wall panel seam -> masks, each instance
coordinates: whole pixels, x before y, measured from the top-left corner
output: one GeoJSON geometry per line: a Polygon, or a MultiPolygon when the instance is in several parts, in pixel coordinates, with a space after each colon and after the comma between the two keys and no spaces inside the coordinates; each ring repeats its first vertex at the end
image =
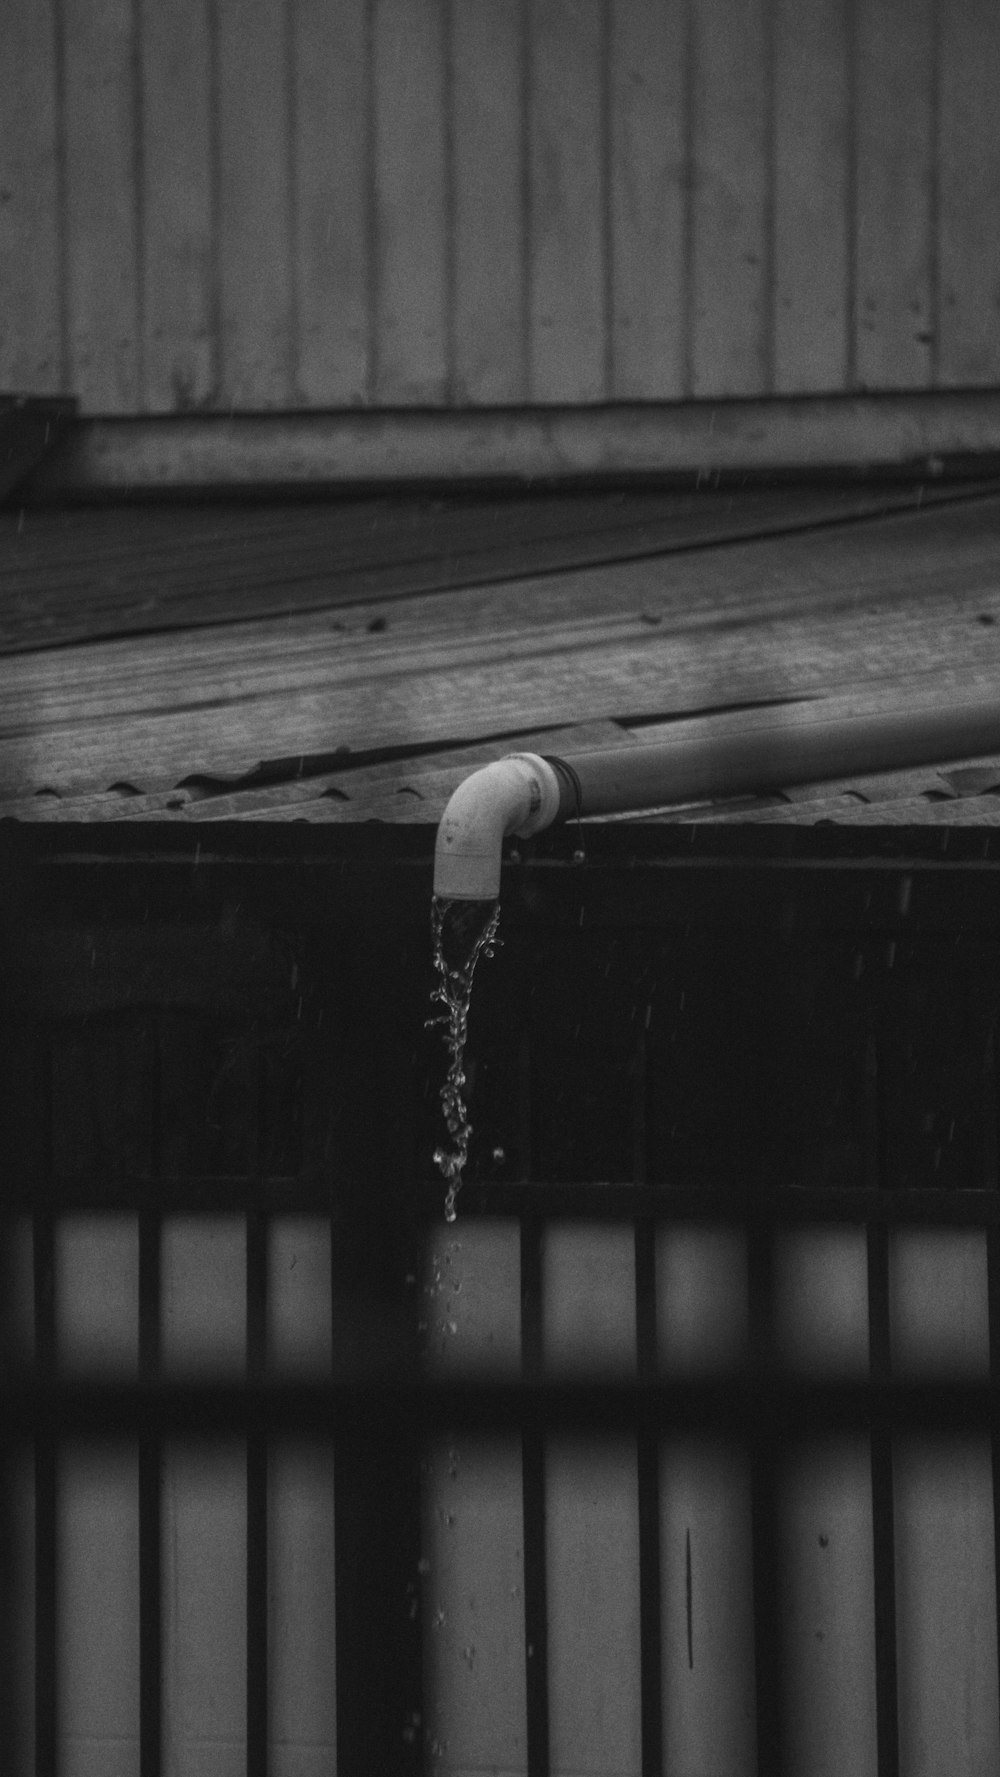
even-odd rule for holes
{"type": "Polygon", "coordinates": [[[365,170],[366,268],[366,289],[365,296],[367,339],[367,358],[365,382],[365,403],[374,406],[379,372],[379,321],[380,295],[378,219],[377,208],[377,116],[375,90],[375,21],[374,10],[378,0],[364,0],[365,115],[366,119],[365,170]]]}
{"type": "Polygon", "coordinates": [[[57,261],[59,284],[59,327],[60,379],[62,390],[72,393],[73,371],[69,301],[68,201],[67,182],[65,39],[65,23],[62,0],[53,0],[52,9],[54,60],[53,76],[55,111],[56,190],[57,214],[57,261]]]}
{"type": "Polygon", "coordinates": [[[927,231],[926,261],[929,345],[928,350],[928,366],[930,387],[938,387],[940,380],[940,332],[942,317],[941,286],[941,15],[938,0],[929,0],[930,18],[929,115],[931,173],[929,183],[926,219],[927,231]]]}
{"type": "Polygon", "coordinates": [[[611,26],[611,0],[601,0],[600,53],[601,206],[602,299],[604,356],[603,369],[604,400],[613,401],[616,390],[615,311],[614,294],[614,242],[612,208],[612,159],[614,151],[612,124],[612,74],[613,42],[611,26]]]}
{"type": "Polygon", "coordinates": [[[298,0],[284,0],[283,77],[286,123],[285,142],[285,177],[287,212],[288,294],[289,311],[287,333],[287,386],[289,403],[300,404],[299,380],[301,357],[301,284],[299,251],[300,237],[297,170],[298,111],[296,88],[296,61],[298,0]]]}
{"type": "Polygon", "coordinates": [[[852,392],[858,384],[857,344],[858,314],[858,92],[859,77],[858,56],[859,31],[856,0],[848,0],[846,25],[846,53],[847,61],[845,139],[845,178],[844,193],[845,215],[845,347],[844,388],[852,392]]]}
{"type": "Polygon", "coordinates": [[[144,16],[143,0],[131,0],[130,19],[131,40],[130,47],[132,147],[135,306],[135,376],[138,405],[144,410],[147,406],[146,341],[146,178],[144,120],[144,89],[142,55],[144,16]]]}
{"type": "Polygon", "coordinates": [[[682,279],[683,299],[682,398],[692,400],[694,380],[694,246],[696,168],[694,147],[696,118],[695,95],[695,80],[697,61],[695,50],[693,9],[697,0],[684,0],[683,9],[684,120],[683,125],[683,256],[682,279]]]}
{"type": "Polygon", "coordinates": [[[208,183],[210,243],[208,304],[210,341],[212,401],[216,404],[223,399],[226,368],[223,340],[221,268],[219,251],[221,210],[220,74],[219,25],[217,7],[218,0],[205,0],[205,13],[208,56],[208,78],[209,100],[208,127],[209,175],[208,183]]]}

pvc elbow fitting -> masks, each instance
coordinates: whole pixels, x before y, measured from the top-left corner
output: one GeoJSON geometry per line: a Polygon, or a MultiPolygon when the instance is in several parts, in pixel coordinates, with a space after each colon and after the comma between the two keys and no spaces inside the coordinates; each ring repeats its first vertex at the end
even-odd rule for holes
{"type": "Polygon", "coordinates": [[[546,759],[531,753],[510,755],[479,770],[463,781],[450,799],[439,826],[435,853],[434,894],[443,898],[461,900],[496,900],[499,896],[503,837],[512,834],[526,837],[549,826],[559,813],[560,791],[557,775],[546,759]]]}

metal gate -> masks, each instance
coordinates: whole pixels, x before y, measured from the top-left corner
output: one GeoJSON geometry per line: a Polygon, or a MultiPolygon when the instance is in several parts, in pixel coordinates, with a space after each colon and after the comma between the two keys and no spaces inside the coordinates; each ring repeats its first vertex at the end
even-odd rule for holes
{"type": "Polygon", "coordinates": [[[527,849],[505,871],[500,954],[478,974],[471,1037],[474,1150],[455,1226],[445,1226],[433,1166],[438,1058],[427,1014],[428,845],[425,833],[205,828],[189,843],[174,830],[10,834],[5,849],[8,1242],[8,1585],[15,1590],[6,1729],[35,1773],[413,1771],[636,1772],[996,1769],[998,1724],[994,1367],[999,1336],[996,1039],[999,987],[994,841],[983,833],[862,835],[666,828],[592,830],[579,864],[558,835],[527,849]]]}

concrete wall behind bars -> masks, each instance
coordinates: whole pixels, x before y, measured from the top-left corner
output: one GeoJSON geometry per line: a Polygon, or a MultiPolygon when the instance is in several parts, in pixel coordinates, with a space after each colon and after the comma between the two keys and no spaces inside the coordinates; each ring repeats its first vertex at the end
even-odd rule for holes
{"type": "Polygon", "coordinates": [[[569,403],[995,384],[1000,372],[1000,10],[985,0],[355,0],[5,0],[0,12],[0,388],[78,394],[85,412],[569,403]]]}

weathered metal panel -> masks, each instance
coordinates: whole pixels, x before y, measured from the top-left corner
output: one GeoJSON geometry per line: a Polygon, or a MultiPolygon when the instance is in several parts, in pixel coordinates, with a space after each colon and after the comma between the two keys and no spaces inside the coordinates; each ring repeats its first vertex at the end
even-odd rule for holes
{"type": "Polygon", "coordinates": [[[689,89],[693,193],[692,262],[690,277],[691,391],[695,396],[746,395],[768,388],[771,382],[770,301],[773,260],[769,212],[768,21],[763,0],[701,0],[694,10],[689,89]]]}
{"type": "Polygon", "coordinates": [[[290,165],[290,73],[286,10],[270,0],[219,0],[216,7],[218,68],[217,111],[219,170],[219,210],[216,227],[220,311],[222,388],[230,403],[240,407],[282,407],[289,402],[293,373],[293,329],[292,272],[295,224],[290,165]]]}
{"type": "Polygon", "coordinates": [[[439,404],[447,401],[449,310],[449,202],[447,152],[444,7],[440,3],[413,6],[412,0],[375,0],[373,21],[376,283],[374,295],[375,362],[374,399],[379,405],[439,404]]]}
{"type": "Polygon", "coordinates": [[[454,184],[453,234],[453,338],[452,397],[457,404],[519,403],[528,399],[526,155],[523,120],[527,87],[525,10],[520,0],[464,0],[452,13],[452,176],[454,184]],[[489,69],[489,83],[484,82],[482,70],[489,69]]]}
{"type": "Polygon", "coordinates": [[[771,205],[774,218],[773,286],[770,292],[773,386],[779,392],[823,391],[849,381],[848,342],[851,304],[849,235],[851,215],[850,168],[849,13],[840,0],[777,0],[773,23],[773,124],[771,205]]]}
{"type": "Polygon", "coordinates": [[[1000,365],[1000,234],[995,223],[1000,207],[1000,130],[998,126],[998,90],[1000,86],[1000,13],[990,0],[964,0],[939,7],[938,136],[937,173],[939,218],[935,243],[940,315],[938,379],[943,385],[960,386],[996,381],[1000,365]]]}
{"type": "Polygon", "coordinates": [[[142,260],[142,301],[145,404],[154,411],[210,408],[218,386],[219,329],[217,323],[214,254],[217,201],[214,147],[214,39],[202,0],[175,0],[169,7],[146,2],[141,43],[143,219],[142,260]]]}
{"type": "Polygon", "coordinates": [[[85,408],[124,413],[143,407],[139,270],[142,182],[134,12],[127,0],[63,0],[60,12],[63,81],[60,123],[66,186],[63,250],[65,263],[64,301],[70,350],[69,392],[78,395],[85,408]]]}
{"type": "Polygon", "coordinates": [[[531,399],[538,402],[598,401],[607,397],[606,336],[607,170],[604,9],[582,0],[548,0],[531,8],[529,143],[530,157],[528,259],[530,310],[531,399]]]}
{"type": "Polygon", "coordinates": [[[1000,374],[1000,247],[991,220],[1000,199],[1000,132],[995,128],[1000,26],[989,0],[858,0],[853,9],[828,0],[411,0],[176,0],[158,7],[145,0],[9,0],[0,23],[0,299],[0,387],[77,393],[90,413],[292,408],[544,405],[994,385],[1000,374]]]}
{"type": "Polygon", "coordinates": [[[335,7],[326,0],[300,0],[294,11],[294,196],[296,221],[293,274],[296,303],[297,354],[295,404],[358,406],[367,400],[373,347],[371,318],[372,270],[371,192],[373,179],[368,19],[365,0],[343,0],[335,7]]]}
{"type": "Polygon", "coordinates": [[[687,182],[685,168],[686,91],[684,74],[687,33],[683,6],[676,0],[611,0],[610,81],[610,328],[609,357],[613,396],[616,400],[670,398],[686,387],[687,182]]]}
{"type": "Polygon", "coordinates": [[[859,386],[875,388],[922,388],[934,383],[937,295],[934,264],[934,153],[935,67],[934,0],[868,0],[858,13],[856,38],[854,304],[853,373],[859,386]]]}
{"type": "Polygon", "coordinates": [[[60,295],[62,277],[60,219],[61,171],[57,150],[58,120],[56,36],[52,0],[8,0],[0,12],[0,387],[50,395],[65,386],[60,295]]]}

